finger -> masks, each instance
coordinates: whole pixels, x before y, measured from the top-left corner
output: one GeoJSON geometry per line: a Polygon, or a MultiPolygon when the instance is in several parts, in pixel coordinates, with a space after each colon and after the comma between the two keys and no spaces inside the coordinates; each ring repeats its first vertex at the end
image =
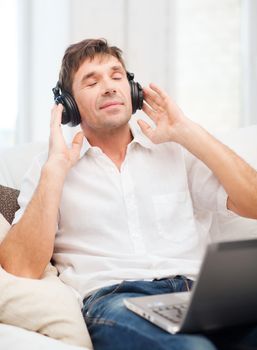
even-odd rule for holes
{"type": "Polygon", "coordinates": [[[141,119],[140,119],[138,120],[137,121],[137,122],[141,129],[144,134],[150,139],[152,138],[153,130],[152,128],[148,123],[141,119]]]}
{"type": "Polygon", "coordinates": [[[61,126],[61,122],[63,107],[60,103],[59,105],[54,105],[51,111],[51,115],[50,130],[49,140],[51,147],[55,147],[61,143],[63,143],[63,136],[61,126]]]}
{"type": "Polygon", "coordinates": [[[79,131],[74,137],[72,141],[71,153],[70,151],[72,162],[73,164],[78,160],[83,143],[84,135],[82,131],[79,131]]]}
{"type": "Polygon", "coordinates": [[[142,109],[155,123],[156,121],[156,111],[155,111],[151,108],[144,102],[143,103],[142,109]]]}
{"type": "Polygon", "coordinates": [[[144,99],[153,110],[158,111],[160,107],[160,102],[159,100],[159,104],[156,97],[154,95],[153,97],[148,94],[144,93],[144,99]]]}
{"type": "Polygon", "coordinates": [[[50,126],[51,128],[60,127],[61,123],[63,109],[63,105],[61,104],[57,104],[59,105],[54,105],[51,111],[51,117],[50,126]]]}
{"type": "Polygon", "coordinates": [[[79,148],[79,150],[82,146],[84,135],[82,131],[81,131],[77,133],[74,137],[72,141],[72,148],[79,148]]]}
{"type": "Polygon", "coordinates": [[[154,83],[150,83],[150,85],[149,85],[152,90],[160,96],[162,100],[166,100],[169,97],[167,93],[155,84],[154,83]]]}
{"type": "Polygon", "coordinates": [[[151,83],[150,86],[162,99],[163,108],[164,110],[169,106],[173,113],[176,113],[176,115],[183,115],[183,112],[178,106],[171,98],[167,93],[155,84],[151,83]]]}
{"type": "Polygon", "coordinates": [[[163,104],[163,99],[155,92],[151,89],[147,87],[145,87],[143,91],[144,91],[144,98],[145,100],[153,109],[158,110],[163,104]]]}

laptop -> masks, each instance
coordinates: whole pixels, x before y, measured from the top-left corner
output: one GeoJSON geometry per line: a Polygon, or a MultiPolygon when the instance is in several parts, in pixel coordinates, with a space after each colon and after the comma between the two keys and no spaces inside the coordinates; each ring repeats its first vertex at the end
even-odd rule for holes
{"type": "Polygon", "coordinates": [[[194,284],[192,291],[186,292],[172,293],[149,296],[128,298],[123,300],[127,308],[151,322],[172,334],[181,333],[208,332],[226,327],[257,322],[257,239],[237,241],[214,243],[208,245],[197,280],[194,284]]]}

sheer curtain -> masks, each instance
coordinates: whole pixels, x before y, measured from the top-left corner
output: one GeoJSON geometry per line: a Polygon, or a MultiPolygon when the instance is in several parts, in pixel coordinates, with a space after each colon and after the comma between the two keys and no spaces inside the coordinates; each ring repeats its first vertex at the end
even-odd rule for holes
{"type": "MultiPolygon", "coordinates": [[[[47,140],[49,132],[50,111],[53,104],[52,88],[56,83],[64,50],[71,43],[89,37],[107,37],[111,43],[123,48],[128,69],[135,73],[135,78],[144,85],[154,81],[166,90],[175,99],[191,118],[208,128],[229,128],[257,123],[257,0],[224,0],[220,2],[213,0],[123,0],[30,0],[0,0],[0,31],[2,47],[1,62],[1,81],[0,146],[14,143],[47,140]]],[[[64,126],[64,133],[70,139],[76,130],[64,126]]]]}
{"type": "Polygon", "coordinates": [[[47,141],[49,132],[50,113],[53,103],[53,98],[52,89],[55,85],[58,78],[59,69],[63,53],[65,49],[70,42],[70,0],[23,0],[18,2],[18,9],[19,19],[18,23],[19,55],[19,70],[18,75],[19,79],[18,114],[18,122],[16,126],[16,143],[36,141],[47,141]]]}
{"type": "Polygon", "coordinates": [[[244,125],[257,124],[257,0],[243,0],[242,3],[242,38],[241,36],[242,44],[242,72],[243,82],[242,95],[243,101],[242,116],[240,121],[240,125],[244,125]]]}
{"type": "Polygon", "coordinates": [[[100,1],[77,0],[72,3],[71,30],[73,42],[89,36],[106,36],[125,50],[125,57],[129,69],[135,72],[135,78],[144,85],[154,81],[165,89],[176,101],[187,114],[191,118],[210,130],[217,129],[227,129],[257,123],[256,105],[256,88],[257,4],[257,0],[158,0],[123,0],[115,7],[115,0],[100,1]]]}
{"type": "Polygon", "coordinates": [[[0,78],[1,76],[0,93],[1,106],[0,113],[0,147],[4,147],[13,145],[15,140],[15,125],[17,118],[17,86],[18,82],[17,75],[17,0],[0,0],[0,40],[1,44],[0,67],[0,78]]]}

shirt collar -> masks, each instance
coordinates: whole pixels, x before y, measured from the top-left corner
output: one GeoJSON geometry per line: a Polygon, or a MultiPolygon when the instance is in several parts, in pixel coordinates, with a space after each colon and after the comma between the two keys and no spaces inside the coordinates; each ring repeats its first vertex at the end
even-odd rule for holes
{"type": "Polygon", "coordinates": [[[133,137],[131,144],[133,143],[137,143],[146,148],[151,149],[154,147],[154,143],[146,136],[143,133],[137,122],[137,119],[134,117],[133,116],[129,122],[130,127],[133,137]]]}
{"type": "Polygon", "coordinates": [[[80,152],[80,158],[81,158],[87,153],[90,148],[92,148],[92,147],[85,136],[84,135],[83,142],[80,152]]]}
{"type": "MultiPolygon", "coordinates": [[[[146,148],[151,149],[155,146],[154,145],[149,138],[146,137],[142,132],[138,124],[137,123],[136,118],[132,117],[130,121],[129,122],[130,129],[132,133],[133,137],[133,139],[130,144],[137,143],[146,148]]],[[[86,137],[84,137],[82,147],[80,151],[80,158],[82,158],[89,150],[93,148],[89,142],[86,137]]]]}

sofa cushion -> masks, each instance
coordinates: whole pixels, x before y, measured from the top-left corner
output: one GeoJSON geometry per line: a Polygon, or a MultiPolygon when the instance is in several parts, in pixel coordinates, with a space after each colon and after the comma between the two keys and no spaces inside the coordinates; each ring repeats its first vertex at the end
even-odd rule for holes
{"type": "Polygon", "coordinates": [[[0,349],[3,350],[86,350],[83,348],[64,343],[65,342],[58,341],[52,338],[44,336],[39,333],[34,332],[26,330],[22,328],[4,324],[0,323],[0,349]]]}
{"type": "MultiPolygon", "coordinates": [[[[0,266],[0,323],[3,323],[24,328],[28,330],[34,331],[58,340],[74,345],[82,346],[92,350],[92,345],[90,337],[80,309],[79,303],[73,291],[58,278],[56,268],[49,263],[41,279],[32,279],[15,276],[7,272],[0,266]]],[[[0,244],[10,227],[10,225],[0,213],[0,244]]]]}
{"type": "Polygon", "coordinates": [[[0,185],[0,212],[9,223],[11,224],[13,220],[15,213],[19,208],[19,206],[17,200],[19,194],[19,190],[4,186],[0,185]]]}

